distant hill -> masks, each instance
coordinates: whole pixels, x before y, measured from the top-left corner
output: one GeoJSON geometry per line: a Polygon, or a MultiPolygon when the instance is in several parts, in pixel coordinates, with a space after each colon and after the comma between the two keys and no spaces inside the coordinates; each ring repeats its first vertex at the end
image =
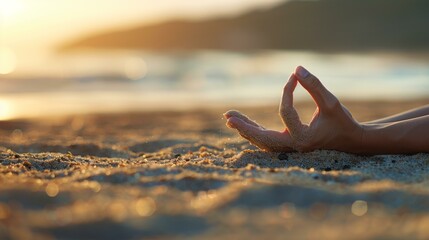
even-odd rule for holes
{"type": "Polygon", "coordinates": [[[162,50],[224,49],[225,50],[284,49],[292,49],[324,51],[386,50],[429,50],[429,1],[425,0],[321,0],[319,1],[289,1],[268,10],[253,11],[233,18],[223,18],[200,21],[177,20],[130,29],[115,31],[93,36],[86,37],[62,46],[61,50],[70,50],[78,48],[124,48],[162,50]]]}

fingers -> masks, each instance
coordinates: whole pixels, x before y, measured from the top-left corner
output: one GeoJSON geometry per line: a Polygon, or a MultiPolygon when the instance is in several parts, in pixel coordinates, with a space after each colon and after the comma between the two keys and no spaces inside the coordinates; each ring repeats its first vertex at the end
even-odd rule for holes
{"type": "Polygon", "coordinates": [[[291,141],[286,134],[281,134],[283,133],[263,129],[248,123],[239,118],[235,117],[229,117],[227,123],[228,127],[236,129],[241,136],[248,140],[253,144],[262,149],[269,151],[273,151],[277,152],[284,151],[292,151],[291,145],[291,141]]]}
{"type": "Polygon", "coordinates": [[[245,115],[236,110],[230,110],[223,114],[224,115],[226,119],[228,119],[232,117],[235,117],[240,119],[249,124],[254,126],[264,128],[249,118],[245,115]]]}
{"type": "Polygon", "coordinates": [[[294,74],[292,74],[285,86],[283,90],[283,95],[281,99],[280,107],[279,112],[281,118],[283,122],[289,131],[290,135],[294,138],[298,138],[302,134],[303,126],[304,126],[301,121],[297,112],[293,106],[293,93],[296,87],[297,83],[297,79],[294,74]]]}
{"type": "Polygon", "coordinates": [[[283,94],[281,102],[281,106],[289,106],[293,107],[293,93],[296,87],[298,82],[296,77],[293,73],[290,77],[283,90],[283,94]]]}
{"type": "Polygon", "coordinates": [[[339,103],[337,98],[325,88],[318,78],[313,75],[309,72],[302,66],[298,66],[295,71],[295,75],[300,83],[310,94],[318,106],[322,111],[330,108],[335,106],[339,103]]]}
{"type": "Polygon", "coordinates": [[[265,149],[267,144],[260,140],[261,139],[263,134],[261,129],[253,125],[247,123],[241,119],[236,117],[229,117],[226,124],[228,127],[236,129],[241,136],[260,148],[265,149]]]}

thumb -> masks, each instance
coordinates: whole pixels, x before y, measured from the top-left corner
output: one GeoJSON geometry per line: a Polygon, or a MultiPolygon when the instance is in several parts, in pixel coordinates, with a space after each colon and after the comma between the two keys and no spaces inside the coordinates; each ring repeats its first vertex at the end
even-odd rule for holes
{"type": "Polygon", "coordinates": [[[262,129],[253,125],[247,123],[241,119],[236,117],[230,117],[227,121],[226,125],[230,128],[236,129],[241,136],[249,141],[253,144],[262,149],[269,149],[269,145],[270,140],[266,135],[265,131],[262,129]]]}
{"type": "Polygon", "coordinates": [[[337,98],[323,86],[319,79],[312,74],[302,66],[298,66],[295,71],[295,75],[296,75],[298,80],[303,87],[307,90],[314,100],[318,107],[322,110],[326,109],[338,102],[337,98]]]}

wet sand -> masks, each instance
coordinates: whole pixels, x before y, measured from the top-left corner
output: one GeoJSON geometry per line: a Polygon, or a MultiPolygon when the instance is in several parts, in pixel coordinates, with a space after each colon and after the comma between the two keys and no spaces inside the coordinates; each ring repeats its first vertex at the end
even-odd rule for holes
{"type": "MultiPolygon", "coordinates": [[[[225,126],[221,115],[227,108],[189,111],[84,115],[52,118],[6,121],[0,124],[0,239],[393,239],[429,239],[429,154],[360,156],[333,151],[316,151],[308,153],[268,153],[258,150],[225,126]]],[[[429,102],[423,100],[408,102],[366,102],[345,104],[360,122],[403,111],[429,102]]],[[[243,112],[267,127],[280,130],[282,126],[275,106],[252,108],[239,108],[243,112]]],[[[309,118],[313,110],[313,104],[303,103],[298,106],[304,120],[309,118]]]]}

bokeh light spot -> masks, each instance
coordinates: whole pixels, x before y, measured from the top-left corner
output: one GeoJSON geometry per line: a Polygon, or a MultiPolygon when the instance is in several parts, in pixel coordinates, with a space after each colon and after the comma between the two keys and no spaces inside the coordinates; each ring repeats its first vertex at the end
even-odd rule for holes
{"type": "Polygon", "coordinates": [[[21,141],[23,138],[23,133],[21,129],[14,129],[11,134],[11,140],[16,141],[21,141]]]}
{"type": "Polygon", "coordinates": [[[137,201],[135,204],[135,208],[138,215],[144,217],[150,216],[154,213],[156,209],[156,205],[155,201],[151,198],[150,197],[146,197],[138,200],[137,201]]]}
{"type": "Polygon", "coordinates": [[[351,207],[351,212],[355,215],[360,217],[366,214],[368,210],[368,206],[366,201],[358,200],[354,202],[351,207]]]}
{"type": "Polygon", "coordinates": [[[59,192],[59,188],[57,184],[53,183],[49,183],[46,187],[45,189],[46,193],[49,197],[55,197],[57,196],[59,192]]]}
{"type": "Polygon", "coordinates": [[[132,57],[128,59],[127,59],[124,64],[124,70],[125,76],[131,80],[138,80],[144,78],[147,73],[147,65],[145,61],[142,58],[138,57],[132,57]]]}

